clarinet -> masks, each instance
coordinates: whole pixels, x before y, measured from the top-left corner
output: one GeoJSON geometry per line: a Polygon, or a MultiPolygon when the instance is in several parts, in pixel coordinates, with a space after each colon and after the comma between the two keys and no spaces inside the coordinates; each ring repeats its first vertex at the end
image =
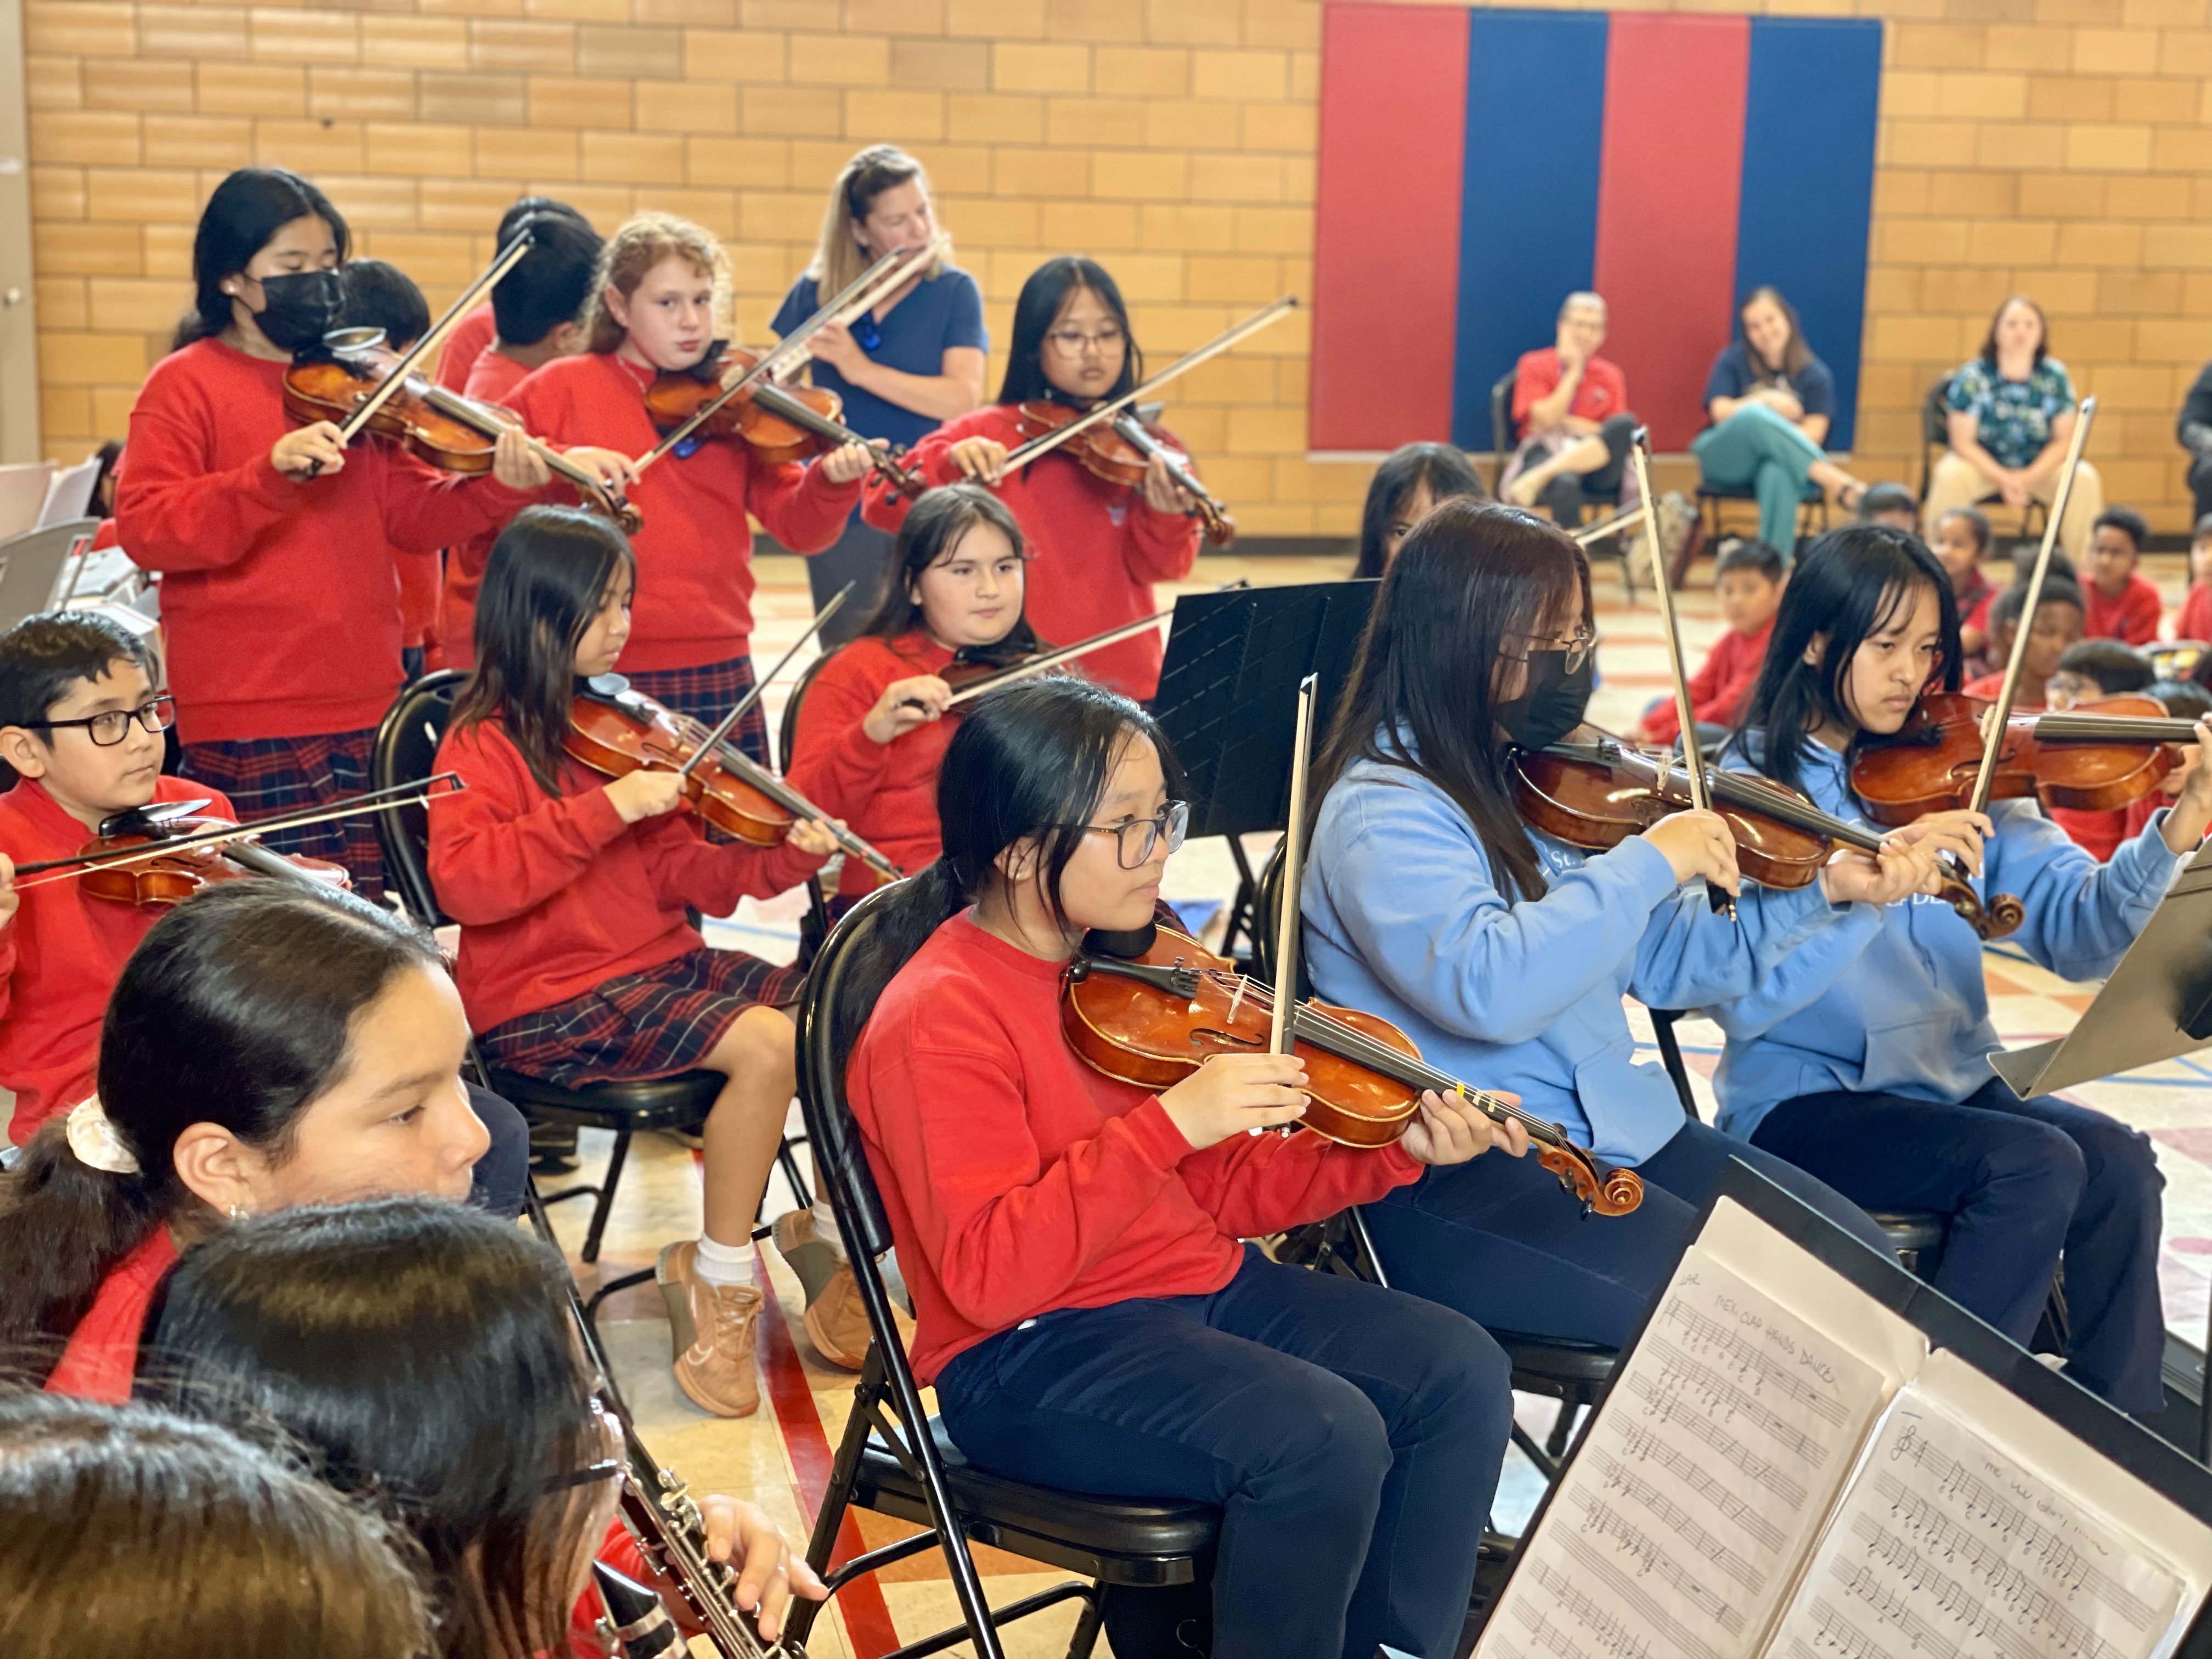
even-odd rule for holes
{"type": "MultiPolygon", "coordinates": [[[[617,1410],[623,1424],[626,1449],[620,1502],[623,1516],[650,1563],[678,1591],[708,1637],[718,1659],[806,1659],[803,1647],[786,1639],[765,1644],[733,1600],[738,1571],[733,1564],[716,1562],[708,1555],[703,1516],[682,1480],[653,1459],[625,1411],[617,1410]]],[[[625,1653],[649,1654],[659,1650],[650,1646],[634,1650],[625,1646],[625,1653]]]]}

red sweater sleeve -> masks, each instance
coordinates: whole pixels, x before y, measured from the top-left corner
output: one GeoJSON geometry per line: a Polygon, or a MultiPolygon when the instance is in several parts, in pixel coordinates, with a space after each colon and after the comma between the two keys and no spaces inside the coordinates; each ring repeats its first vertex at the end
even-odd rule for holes
{"type": "MultiPolygon", "coordinates": [[[[939,427],[919,441],[904,457],[904,464],[933,488],[953,482],[962,475],[948,456],[954,443],[971,434],[966,429],[970,417],[963,416],[960,421],[939,427]]],[[[890,480],[882,474],[872,471],[864,483],[862,519],[873,527],[896,534],[912,504],[912,498],[903,493],[893,495],[890,480]]]]}
{"type": "Polygon", "coordinates": [[[2155,641],[2163,611],[2162,599],[2154,584],[2138,575],[2130,579],[2123,605],[2122,637],[2130,645],[2141,647],[2155,641]]]}
{"type": "Polygon", "coordinates": [[[235,563],[254,547],[258,537],[295,511],[303,486],[283,477],[264,454],[232,471],[208,471],[204,434],[181,410],[172,410],[162,394],[173,383],[166,378],[148,386],[131,416],[128,437],[130,461],[118,487],[118,533],[137,564],[161,571],[209,570],[235,563]]]}
{"type": "Polygon", "coordinates": [[[2212,640],[2212,586],[2198,584],[2191,586],[2185,599],[2177,625],[2177,639],[2203,641],[2212,640]]]}
{"type": "Polygon", "coordinates": [[[791,786],[831,815],[854,822],[878,788],[893,745],[876,743],[862,727],[880,692],[870,693],[867,680],[823,672],[811,684],[801,706],[788,772],[791,786]]]}
{"type": "Polygon", "coordinates": [[[531,911],[577,878],[599,852],[629,830],[602,787],[557,797],[545,796],[505,735],[477,726],[449,734],[438,756],[438,769],[459,773],[465,787],[437,805],[430,815],[429,870],[440,906],[463,926],[483,926],[508,921],[531,911]]]}
{"type": "MultiPolygon", "coordinates": [[[[743,897],[768,898],[797,886],[827,860],[787,843],[770,849],[738,843],[709,843],[700,832],[697,820],[688,810],[681,809],[635,825],[656,896],[671,907],[692,906],[707,915],[727,915],[743,897]]],[[[604,799],[605,790],[592,792],[604,799]]]]}
{"type": "Polygon", "coordinates": [[[1237,1134],[1184,1160],[1181,1176],[1195,1200],[1218,1220],[1224,1233],[1236,1238],[1262,1237],[1352,1205],[1370,1202],[1423,1175],[1425,1167],[1395,1145],[1375,1152],[1339,1146],[1316,1133],[1290,1136],[1237,1134]]]}
{"type": "Polygon", "coordinates": [[[470,478],[443,475],[396,450],[377,459],[383,465],[380,485],[386,539],[403,551],[426,555],[503,526],[508,519],[537,499],[535,495],[509,489],[490,476],[470,478]]]}
{"type": "Polygon", "coordinates": [[[801,554],[820,552],[837,540],[854,507],[862,497],[861,481],[841,484],[830,483],[817,462],[803,465],[790,464],[772,466],[750,459],[744,489],[745,506],[782,547],[801,554]]]}
{"type": "Polygon", "coordinates": [[[1155,1097],[1045,1164],[1030,1129],[1016,1055],[924,1042],[890,1044],[896,1055],[871,1072],[871,1120],[927,1255],[955,1310],[973,1326],[997,1330],[1056,1304],[1062,1291],[1122,1245],[1123,1235],[1165,1189],[1192,1149],[1155,1097]]]}

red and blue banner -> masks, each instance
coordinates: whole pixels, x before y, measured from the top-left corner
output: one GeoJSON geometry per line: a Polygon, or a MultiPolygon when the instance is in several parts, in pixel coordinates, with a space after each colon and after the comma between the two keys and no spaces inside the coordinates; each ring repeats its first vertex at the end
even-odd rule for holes
{"type": "Polygon", "coordinates": [[[1466,449],[1492,449],[1491,389],[1525,350],[1551,344],[1561,299],[1579,289],[1602,294],[1611,313],[1604,356],[1619,364],[1657,449],[1680,451],[1705,424],[1702,393],[1713,358],[1733,336],[1736,302],[1753,287],[1772,283],[1797,308],[1807,342],[1835,374],[1838,408],[1827,447],[1849,449],[1856,411],[1881,61],[1880,21],[1442,8],[1342,3],[1326,7],[1322,70],[1310,443],[1315,451],[1378,451],[1445,435],[1466,449]]]}

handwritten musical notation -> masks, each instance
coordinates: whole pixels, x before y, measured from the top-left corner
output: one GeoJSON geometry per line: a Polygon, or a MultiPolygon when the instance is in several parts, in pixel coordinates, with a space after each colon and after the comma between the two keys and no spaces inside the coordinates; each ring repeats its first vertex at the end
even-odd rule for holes
{"type": "Polygon", "coordinates": [[[1811,1324],[1694,1246],[1686,1257],[1557,1492],[1477,1650],[1484,1659],[1644,1659],[1645,1655],[1698,1659],[1753,1659],[1889,1386],[1881,1372],[1830,1340],[1811,1324]]]}
{"type": "Polygon", "coordinates": [[[1960,1419],[1910,1388],[1899,1395],[1876,1433],[1862,1473],[1843,1496],[1794,1601],[1778,1629],[1776,1647],[1791,1659],[2152,1659],[2170,1632],[2184,1589],[2179,1576],[2041,1476],[2020,1466],[1960,1419]]]}

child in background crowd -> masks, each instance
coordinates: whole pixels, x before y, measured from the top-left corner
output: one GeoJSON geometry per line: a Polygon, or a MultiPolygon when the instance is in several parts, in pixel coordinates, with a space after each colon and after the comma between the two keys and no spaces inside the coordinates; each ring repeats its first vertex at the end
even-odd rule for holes
{"type": "MultiPolygon", "coordinates": [[[[2087,637],[2066,649],[2047,684],[2048,707],[2057,712],[2123,694],[2147,693],[2157,673],[2144,653],[2117,640],[2087,637]]],[[[2046,812],[2075,841],[2103,862],[2148,818],[2149,813],[2166,799],[2156,793],[2130,807],[2094,811],[2052,806],[2046,812]]]]}
{"type": "Polygon", "coordinates": [[[1856,516],[1858,522],[1899,529],[1915,535],[1918,533],[1918,507],[1911,491],[1902,484],[1880,482],[1867,488],[1859,500],[1856,516]]]}
{"type": "Polygon", "coordinates": [[[2190,586],[2180,611],[2174,637],[2185,640],[2212,641],[2212,514],[2198,519],[2193,529],[2189,555],[2190,586]]]}
{"type": "MultiPolygon", "coordinates": [[[[1759,541],[1739,541],[1722,553],[1715,568],[1717,610],[1728,627],[1688,683],[1693,717],[1700,727],[1700,742],[1705,741],[1705,727],[1731,727],[1761,669],[1787,572],[1780,552],[1759,541]]],[[[1643,735],[1653,744],[1672,744],[1679,735],[1679,715],[1672,696],[1656,700],[1644,714],[1643,735]]]]}
{"type": "Polygon", "coordinates": [[[2090,581],[2082,590],[2087,604],[2085,634],[2087,637],[2117,639],[2137,647],[2157,638],[2163,605],[2157,587],[2136,570],[2139,557],[2148,536],[2148,526],[2142,515],[2125,507],[2112,507],[2095,519],[2087,562],[2090,581]]]}
{"type": "Polygon", "coordinates": [[[1997,591],[1981,568],[1990,550],[1991,533],[1987,518],[1974,507],[1960,507],[1945,514],[1938,520],[1931,548],[1952,581],[1955,607],[1960,620],[1961,645],[1970,661],[1978,658],[1986,642],[1987,611],[1997,591]]]}
{"type": "MultiPolygon", "coordinates": [[[[2082,639],[2085,607],[2079,586],[2053,573],[2047,576],[2032,625],[2031,642],[2023,662],[2021,680],[2016,690],[2014,713],[2041,712],[2047,705],[2049,684],[2067,649],[2082,639]]],[[[1997,596],[1990,606],[1987,659],[1993,671],[1963,685],[1965,696],[1992,699],[2000,693],[2027,595],[2025,585],[2011,586],[1997,596]]]]}

